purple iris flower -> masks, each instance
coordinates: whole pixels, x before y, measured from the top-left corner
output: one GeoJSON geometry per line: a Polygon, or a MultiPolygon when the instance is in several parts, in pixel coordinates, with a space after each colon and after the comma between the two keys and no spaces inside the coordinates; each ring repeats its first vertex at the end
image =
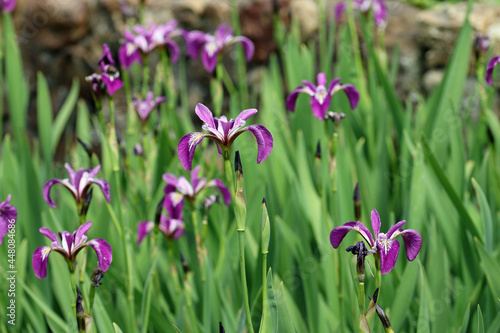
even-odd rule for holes
{"type": "Polygon", "coordinates": [[[488,64],[486,74],[486,81],[490,86],[494,86],[493,77],[493,71],[496,66],[500,63],[500,56],[496,56],[492,58],[488,64]]]}
{"type": "Polygon", "coordinates": [[[191,170],[194,153],[196,147],[205,137],[213,139],[217,144],[219,153],[222,154],[221,146],[224,151],[228,152],[235,138],[245,131],[251,131],[257,139],[258,149],[257,163],[260,163],[268,157],[273,147],[273,138],[270,132],[262,125],[252,125],[244,127],[247,119],[258,112],[257,109],[250,109],[244,110],[234,119],[227,120],[225,116],[218,118],[213,116],[212,112],[203,104],[197,104],[195,111],[199,118],[205,123],[202,128],[211,134],[198,132],[188,134],[183,136],[178,145],[178,155],[182,165],[187,170],[191,170]]]}
{"type": "Polygon", "coordinates": [[[255,48],[253,42],[249,39],[247,37],[241,36],[234,37],[233,29],[229,28],[226,24],[221,24],[216,30],[214,36],[200,31],[192,31],[185,33],[185,37],[187,45],[187,54],[196,60],[200,52],[202,53],[202,62],[207,71],[213,72],[216,66],[218,54],[221,54],[226,47],[237,42],[241,43],[246,56],[247,63],[253,56],[255,48]]]}
{"type": "Polygon", "coordinates": [[[181,30],[177,29],[177,20],[173,20],[163,25],[151,25],[149,28],[139,25],[134,26],[133,30],[134,32],[127,30],[124,31],[125,42],[120,49],[118,55],[121,65],[128,69],[134,62],[142,62],[141,58],[143,55],[147,55],[157,47],[166,47],[170,50],[172,62],[176,62],[179,56],[179,47],[172,39],[172,38],[181,34],[181,30]]]}
{"type": "Polygon", "coordinates": [[[59,233],[60,242],[54,232],[47,228],[39,228],[40,233],[47,237],[52,241],[51,246],[42,246],[36,249],[33,255],[32,262],[35,275],[40,279],[46,278],[47,272],[47,268],[48,258],[51,252],[54,251],[61,253],[69,263],[73,264],[79,251],[87,246],[91,246],[95,251],[97,256],[98,264],[102,271],[108,270],[112,261],[112,248],[104,239],[95,239],[88,241],[85,233],[93,226],[90,221],[83,224],[75,231],[72,234],[65,231],[59,233]]]}
{"type": "Polygon", "coordinates": [[[404,220],[399,222],[392,226],[386,234],[380,232],[380,228],[381,224],[378,212],[374,209],[371,213],[371,218],[372,228],[376,237],[375,238],[362,222],[348,222],[341,226],[334,228],[330,235],[330,240],[333,247],[338,248],[341,242],[348,232],[352,230],[356,231],[361,235],[371,248],[368,253],[380,253],[381,273],[386,274],[392,270],[396,262],[398,256],[400,245],[395,238],[400,235],[402,236],[405,246],[408,260],[413,261],[420,251],[422,243],[422,239],[420,235],[417,231],[410,229],[404,230],[400,228],[407,222],[404,220]]]}
{"type": "Polygon", "coordinates": [[[6,200],[0,203],[0,244],[2,244],[4,237],[14,225],[17,219],[17,211],[15,207],[9,204],[11,199],[11,195],[9,193],[6,200]]]}
{"type": "Polygon", "coordinates": [[[110,185],[106,180],[99,178],[95,178],[100,169],[100,165],[92,169],[80,169],[75,172],[67,162],[65,166],[69,174],[69,179],[51,179],[44,185],[43,192],[44,199],[50,207],[55,208],[56,206],[50,195],[50,188],[56,184],[62,184],[71,191],[78,205],[81,205],[87,194],[87,192],[92,184],[98,185],[101,189],[108,203],[110,202],[110,185]]]}
{"type": "Polygon", "coordinates": [[[146,99],[142,100],[138,99],[134,100],[133,103],[134,107],[137,112],[142,123],[145,124],[147,121],[152,111],[162,102],[166,101],[166,97],[159,97],[153,98],[153,92],[149,91],[147,95],[146,99]]]}
{"type": "Polygon", "coordinates": [[[113,58],[110,50],[107,44],[103,44],[103,53],[101,57],[98,62],[102,72],[101,78],[106,86],[109,95],[112,95],[119,89],[123,86],[123,82],[119,78],[120,74],[116,67],[116,64],[113,58]]]}
{"type": "Polygon", "coordinates": [[[359,92],[352,84],[339,84],[340,78],[333,79],[327,86],[326,73],[319,73],[317,76],[318,85],[317,86],[310,82],[305,80],[301,81],[304,85],[298,87],[292,91],[286,100],[286,106],[290,111],[294,111],[297,99],[300,93],[305,93],[311,96],[310,102],[312,111],[314,116],[321,120],[324,120],[329,107],[332,96],[338,91],[343,90],[346,94],[349,100],[352,109],[356,108],[359,100],[359,92]]]}
{"type": "Polygon", "coordinates": [[[103,88],[102,75],[95,73],[85,77],[86,82],[90,83],[91,87],[93,93],[96,98],[99,98],[102,88],[103,88]]]}
{"type": "Polygon", "coordinates": [[[2,12],[7,12],[9,13],[13,11],[16,5],[16,0],[0,0],[0,8],[2,12]]]}
{"type": "MultiPolygon", "coordinates": [[[[179,193],[173,193],[166,195],[163,201],[163,206],[168,213],[168,217],[162,213],[159,220],[159,224],[158,228],[162,231],[167,239],[176,240],[183,235],[185,227],[182,211],[184,202],[184,197],[179,193]]],[[[137,244],[139,245],[142,241],[155,227],[155,222],[151,221],[144,221],[139,224],[137,229],[138,237],[137,244]]]]}
{"type": "Polygon", "coordinates": [[[167,173],[163,174],[163,180],[167,182],[167,184],[164,189],[165,194],[168,195],[176,191],[183,195],[188,200],[194,203],[198,194],[208,187],[216,187],[221,193],[224,199],[224,204],[229,205],[231,201],[231,195],[230,190],[226,187],[222,181],[218,179],[213,179],[207,182],[207,178],[200,178],[198,174],[201,166],[196,166],[191,172],[191,183],[186,178],[182,176],[178,178],[172,174],[167,173]]]}
{"type": "MultiPolygon", "coordinates": [[[[383,0],[353,0],[352,5],[354,10],[358,10],[365,14],[371,9],[373,10],[374,19],[377,26],[385,26],[387,19],[388,10],[383,0]]],[[[336,20],[339,20],[342,13],[347,7],[347,2],[344,1],[337,4],[335,8],[335,14],[336,20]]]]}

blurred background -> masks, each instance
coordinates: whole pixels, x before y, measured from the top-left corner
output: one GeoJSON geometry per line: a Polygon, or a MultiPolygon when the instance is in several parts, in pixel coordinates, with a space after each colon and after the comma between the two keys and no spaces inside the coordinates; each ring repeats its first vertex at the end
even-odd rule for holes
{"type": "MultiPolygon", "coordinates": [[[[102,44],[107,43],[116,57],[124,29],[133,25],[139,13],[139,0],[18,0],[18,4],[13,14],[24,64],[25,73],[30,83],[30,103],[28,122],[29,135],[36,135],[37,122],[34,102],[37,70],[43,72],[48,81],[54,110],[59,109],[69,91],[73,77],[79,78],[81,84],[80,95],[93,108],[91,92],[85,77],[97,70],[97,62],[102,52],[102,44]]],[[[420,96],[429,94],[441,81],[446,66],[465,16],[466,4],[451,2],[409,1],[386,1],[389,12],[385,33],[388,54],[399,53],[396,91],[402,100],[416,101],[420,96]]],[[[273,30],[273,20],[275,16],[289,27],[292,20],[296,20],[300,26],[303,43],[314,42],[318,35],[318,0],[185,0],[145,0],[144,23],[164,23],[173,19],[178,20],[180,28],[213,32],[220,23],[231,23],[231,3],[237,4],[243,34],[255,42],[256,52],[249,66],[248,79],[250,86],[259,86],[263,70],[276,46],[273,30]]],[[[500,54],[500,4],[480,2],[474,5],[470,21],[475,32],[491,35],[492,54],[500,54]]],[[[209,82],[211,74],[204,70],[200,61],[186,59],[188,68],[189,109],[194,110],[195,104],[210,99],[209,82]]],[[[338,2],[323,0],[327,5],[327,20],[334,20],[335,7],[338,2]]],[[[126,108],[122,89],[115,97],[118,114],[126,108]]],[[[468,92],[473,90],[475,79],[471,77],[465,91],[464,103],[467,103],[468,92]]],[[[473,54],[470,66],[472,76],[475,59],[473,54]]],[[[9,122],[5,118],[4,125],[8,131],[9,122]]],[[[179,41],[180,48],[186,47],[184,41],[179,41]]],[[[7,111],[5,107],[3,117],[7,118],[7,111]]],[[[225,58],[235,55],[234,51],[225,58]]]]}

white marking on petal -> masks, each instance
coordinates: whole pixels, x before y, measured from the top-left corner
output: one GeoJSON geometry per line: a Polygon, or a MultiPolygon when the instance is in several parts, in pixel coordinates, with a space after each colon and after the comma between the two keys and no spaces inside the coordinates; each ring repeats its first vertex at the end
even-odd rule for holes
{"type": "Polygon", "coordinates": [[[191,151],[192,150],[194,145],[200,140],[202,139],[205,134],[203,133],[193,133],[193,134],[190,138],[188,144],[189,142],[189,151],[191,151]]]}
{"type": "Polygon", "coordinates": [[[321,85],[317,87],[316,92],[314,96],[318,101],[321,104],[323,104],[324,100],[327,95],[327,91],[325,87],[322,85],[321,85]]]}

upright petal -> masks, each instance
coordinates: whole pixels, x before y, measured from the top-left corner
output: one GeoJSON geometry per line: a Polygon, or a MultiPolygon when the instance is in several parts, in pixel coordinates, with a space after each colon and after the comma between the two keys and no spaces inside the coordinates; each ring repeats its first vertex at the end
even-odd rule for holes
{"type": "Polygon", "coordinates": [[[43,235],[50,239],[51,241],[55,242],[59,242],[59,241],[56,235],[53,231],[48,228],[44,227],[43,227],[39,229],[39,232],[43,235]]]}
{"type": "Polygon", "coordinates": [[[162,178],[167,184],[164,189],[164,192],[166,195],[172,192],[176,191],[177,183],[178,185],[178,180],[176,176],[174,175],[169,173],[165,173],[162,178]]]}
{"type": "Polygon", "coordinates": [[[254,108],[252,109],[248,109],[244,110],[235,118],[233,128],[239,128],[245,125],[245,121],[249,118],[259,112],[258,111],[258,110],[254,108]]]}
{"type": "Polygon", "coordinates": [[[210,135],[202,133],[197,132],[193,133],[190,133],[183,136],[179,142],[178,147],[178,155],[181,163],[185,170],[190,171],[192,168],[192,162],[194,155],[195,150],[197,145],[201,142],[203,138],[210,135]]]}
{"type": "Polygon", "coordinates": [[[406,222],[407,221],[403,220],[395,224],[396,225],[391,226],[387,233],[387,237],[390,238],[394,238],[399,234],[392,235],[397,231],[402,231],[401,228],[406,222]]]}
{"type": "Polygon", "coordinates": [[[32,259],[32,266],[36,277],[40,279],[46,278],[47,274],[47,266],[48,258],[52,250],[52,248],[47,246],[42,246],[37,248],[34,252],[32,259]]]}
{"type": "Polygon", "coordinates": [[[96,166],[95,168],[88,170],[88,175],[90,178],[94,178],[98,173],[100,171],[101,165],[96,166]]]}
{"type": "Polygon", "coordinates": [[[216,39],[220,41],[225,41],[225,40],[233,37],[234,33],[232,28],[231,28],[226,24],[222,24],[217,27],[217,28],[214,35],[215,35],[216,39]]]}
{"type": "Polygon", "coordinates": [[[487,66],[486,77],[486,81],[490,86],[494,86],[493,77],[493,71],[496,66],[500,63],[500,56],[494,56],[490,61],[487,66]]]}
{"type": "Polygon", "coordinates": [[[112,261],[112,249],[111,247],[105,240],[101,239],[94,239],[90,241],[86,243],[86,244],[90,246],[95,250],[97,257],[99,266],[103,271],[107,271],[112,261]]]}
{"type": "Polygon", "coordinates": [[[150,221],[142,221],[138,226],[137,231],[138,237],[137,241],[137,245],[139,245],[142,241],[154,228],[154,222],[150,221]]]}
{"type": "Polygon", "coordinates": [[[254,54],[255,48],[254,44],[249,38],[242,36],[237,36],[232,39],[231,43],[240,42],[242,46],[245,53],[246,61],[249,62],[252,58],[254,54]]]}
{"type": "Polygon", "coordinates": [[[84,223],[76,230],[74,239],[75,247],[77,247],[82,243],[86,241],[87,237],[85,235],[92,226],[92,222],[90,221],[84,223]]]}
{"type": "Polygon", "coordinates": [[[421,248],[422,242],[422,238],[420,234],[416,231],[411,229],[403,230],[400,234],[402,235],[405,246],[406,252],[407,257],[409,261],[413,261],[415,259],[419,252],[421,248]]]}
{"type": "Polygon", "coordinates": [[[202,121],[210,127],[214,128],[215,129],[216,128],[213,115],[211,111],[204,105],[200,103],[198,103],[195,108],[195,112],[202,121]]]}
{"type": "Polygon", "coordinates": [[[258,147],[257,163],[259,164],[265,160],[269,155],[273,148],[273,138],[270,132],[262,125],[257,124],[245,127],[235,134],[234,138],[240,133],[244,131],[249,131],[253,133],[257,141],[258,147]]]}
{"type": "Polygon", "coordinates": [[[64,166],[67,169],[69,176],[70,183],[74,186],[77,187],[77,179],[76,180],[77,175],[76,173],[69,164],[70,163],[65,163],[64,166]]]}
{"type": "Polygon", "coordinates": [[[341,242],[349,231],[353,230],[359,233],[365,240],[368,243],[369,247],[373,247],[375,244],[373,237],[369,230],[365,227],[363,223],[359,222],[348,222],[343,225],[337,227],[333,229],[330,235],[330,241],[332,245],[335,249],[338,248],[341,242]]]}
{"type": "MultiPolygon", "coordinates": [[[[380,232],[381,223],[379,215],[376,209],[373,209],[371,212],[371,219],[372,229],[374,233],[375,237],[379,237],[378,236],[380,232]]],[[[387,236],[390,237],[390,235],[387,236]]]]}
{"type": "Polygon", "coordinates": [[[326,81],[327,83],[326,74],[321,72],[317,74],[317,82],[319,87],[321,85],[326,87],[326,81]]]}
{"type": "Polygon", "coordinates": [[[224,203],[227,205],[229,205],[231,201],[231,194],[230,190],[226,187],[222,181],[218,179],[213,179],[207,183],[207,186],[210,187],[217,187],[221,193],[224,199],[224,203]]]}
{"type": "Polygon", "coordinates": [[[400,245],[397,240],[388,240],[389,244],[390,245],[384,246],[379,242],[377,242],[377,246],[379,251],[381,263],[381,274],[385,274],[391,271],[396,263],[399,251],[400,245]]]}

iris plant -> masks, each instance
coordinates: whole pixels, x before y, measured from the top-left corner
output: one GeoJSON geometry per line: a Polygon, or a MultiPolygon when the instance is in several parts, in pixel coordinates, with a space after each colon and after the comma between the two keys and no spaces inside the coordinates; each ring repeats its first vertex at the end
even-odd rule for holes
{"type": "Polygon", "coordinates": [[[6,200],[0,203],[0,244],[2,244],[4,237],[14,225],[17,219],[17,211],[15,207],[9,204],[11,200],[11,195],[9,194],[6,199],[6,200]]]}
{"type": "Polygon", "coordinates": [[[207,71],[213,72],[217,64],[217,58],[225,49],[228,46],[238,42],[242,44],[247,62],[250,61],[253,56],[255,47],[252,41],[246,37],[242,36],[234,36],[233,30],[225,24],[221,24],[216,30],[214,36],[200,31],[192,31],[185,33],[185,37],[187,45],[187,54],[196,60],[201,51],[202,62],[207,71]]]}
{"type": "Polygon", "coordinates": [[[108,270],[112,261],[112,248],[104,239],[95,239],[87,241],[87,236],[84,234],[93,226],[90,221],[83,224],[75,231],[72,234],[66,231],[60,232],[59,235],[60,241],[52,230],[44,227],[39,229],[41,233],[52,241],[51,246],[42,246],[36,249],[33,255],[32,264],[35,275],[40,279],[46,278],[48,258],[52,251],[58,252],[64,256],[70,268],[70,272],[74,272],[74,264],[77,255],[85,246],[90,246],[95,250],[99,266],[102,271],[108,270]]]}
{"type": "Polygon", "coordinates": [[[141,62],[142,57],[152,52],[155,48],[166,47],[170,50],[172,62],[176,62],[179,55],[179,46],[171,39],[174,37],[181,34],[181,32],[177,27],[177,21],[173,20],[163,25],[151,25],[149,28],[139,25],[134,26],[133,30],[134,32],[127,30],[124,31],[125,42],[120,49],[118,57],[121,65],[128,69],[134,62],[141,62]]]}
{"type": "Polygon", "coordinates": [[[100,165],[92,169],[80,169],[75,172],[67,162],[65,166],[69,174],[69,178],[63,179],[51,179],[44,185],[43,192],[44,199],[50,207],[55,208],[56,206],[50,195],[51,188],[56,184],[62,184],[72,193],[79,209],[82,205],[92,184],[98,185],[101,189],[108,203],[110,202],[110,185],[106,180],[99,178],[95,178],[100,169],[100,165]]]}
{"type": "Polygon", "coordinates": [[[142,123],[145,124],[147,121],[151,113],[159,104],[167,100],[165,97],[158,97],[154,98],[153,92],[149,91],[147,95],[146,99],[142,100],[138,99],[134,100],[133,103],[134,107],[137,112],[142,123]]]}
{"type": "Polygon", "coordinates": [[[404,219],[391,227],[387,233],[380,233],[380,228],[381,224],[378,212],[374,209],[371,213],[371,222],[375,237],[372,234],[362,222],[348,222],[341,226],[334,228],[330,235],[330,240],[333,247],[338,248],[341,242],[348,232],[353,230],[359,233],[367,243],[369,250],[367,254],[376,253],[380,254],[381,273],[385,274],[391,271],[395,264],[398,256],[400,245],[395,238],[400,235],[402,236],[405,246],[408,260],[413,261],[419,253],[422,243],[422,239],[420,235],[417,231],[410,229],[404,230],[400,228],[407,222],[404,219]]]}
{"type": "Polygon", "coordinates": [[[186,178],[182,176],[178,178],[172,174],[166,173],[162,177],[167,183],[164,190],[167,196],[176,191],[183,195],[184,198],[194,203],[198,194],[208,187],[216,187],[221,193],[224,199],[224,204],[229,205],[231,201],[231,194],[229,189],[224,185],[222,181],[218,179],[213,179],[207,182],[207,178],[200,178],[198,174],[201,166],[196,166],[191,172],[191,183],[186,178]]]}
{"type": "Polygon", "coordinates": [[[107,44],[103,44],[103,53],[101,57],[98,62],[102,72],[101,78],[105,85],[109,94],[112,95],[119,89],[123,86],[123,82],[119,78],[120,74],[116,67],[116,63],[113,58],[110,50],[107,44]]]}
{"type": "Polygon", "coordinates": [[[163,208],[167,211],[168,215],[167,217],[162,213],[156,223],[152,221],[144,221],[139,224],[137,229],[138,237],[137,244],[140,244],[145,236],[146,236],[154,229],[157,222],[159,230],[162,231],[167,239],[176,240],[183,235],[185,227],[182,211],[184,203],[184,199],[182,195],[178,193],[171,193],[166,195],[163,201],[163,208]]]}
{"type": "MultiPolygon", "coordinates": [[[[363,14],[367,14],[371,8],[373,12],[374,19],[377,26],[385,26],[386,22],[387,22],[388,10],[383,0],[353,0],[352,5],[353,9],[357,10],[363,13],[363,14]]],[[[340,16],[347,6],[347,2],[343,1],[338,3],[335,9],[335,14],[336,20],[339,20],[340,16]]]]}
{"type": "Polygon", "coordinates": [[[300,93],[305,93],[311,96],[310,102],[313,115],[322,121],[324,120],[330,105],[331,99],[334,94],[341,90],[345,92],[349,100],[350,105],[352,109],[356,108],[359,100],[359,92],[352,84],[340,84],[340,78],[333,79],[327,86],[326,73],[319,73],[317,76],[318,85],[317,86],[310,82],[305,80],[302,81],[303,85],[293,90],[286,100],[286,106],[290,111],[294,111],[297,99],[300,93]]]}
{"type": "Polygon", "coordinates": [[[486,81],[490,86],[494,86],[493,77],[493,71],[496,66],[500,63],[500,56],[496,56],[492,58],[488,64],[486,74],[486,81]]]}
{"type": "Polygon", "coordinates": [[[178,155],[182,165],[187,170],[191,170],[194,153],[197,145],[206,137],[214,140],[217,144],[218,150],[220,154],[226,153],[227,154],[235,139],[242,133],[246,131],[252,132],[256,138],[258,146],[257,164],[263,162],[269,155],[273,147],[273,138],[270,132],[262,125],[252,125],[244,127],[247,119],[258,112],[256,109],[250,109],[244,110],[234,119],[227,120],[226,116],[214,117],[211,111],[204,104],[198,104],[195,109],[196,115],[205,123],[201,128],[211,133],[194,132],[183,136],[178,145],[178,155]]]}
{"type": "Polygon", "coordinates": [[[13,11],[16,5],[16,0],[0,0],[0,11],[3,12],[7,12],[9,13],[13,11]]]}

